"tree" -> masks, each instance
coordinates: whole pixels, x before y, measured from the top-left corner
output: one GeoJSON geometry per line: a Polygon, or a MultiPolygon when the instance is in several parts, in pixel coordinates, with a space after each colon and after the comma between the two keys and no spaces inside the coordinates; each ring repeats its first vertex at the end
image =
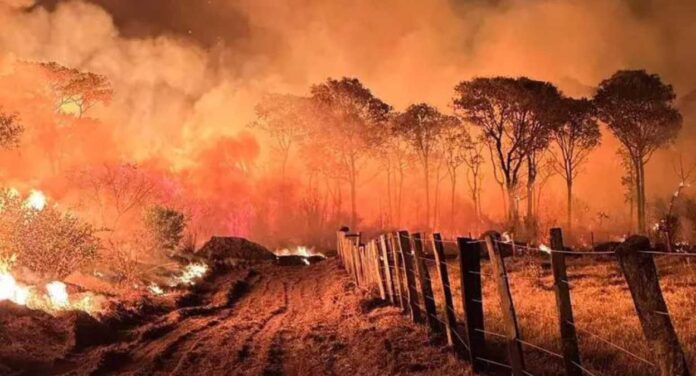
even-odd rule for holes
{"type": "MultiPolygon", "coordinates": [[[[455,204],[458,170],[464,163],[471,162],[468,158],[470,151],[474,148],[472,139],[467,129],[457,118],[449,117],[453,120],[447,122],[442,130],[441,139],[442,145],[441,152],[442,158],[447,170],[447,173],[450,179],[450,229],[454,231],[455,227],[456,206],[455,204]]],[[[476,206],[475,200],[473,205],[476,206]]]]}
{"type": "Polygon", "coordinates": [[[682,117],[674,103],[676,96],[672,86],[664,83],[657,74],[650,74],[643,70],[620,70],[600,84],[594,99],[598,112],[599,119],[607,125],[620,142],[628,155],[636,175],[636,198],[638,221],[637,232],[646,233],[646,221],[645,166],[655,151],[674,140],[677,136],[682,124],[682,117]]]}
{"type": "Polygon", "coordinates": [[[514,228],[519,222],[517,191],[520,183],[520,170],[526,163],[528,167],[528,190],[533,187],[535,176],[536,154],[546,146],[554,118],[549,110],[554,107],[554,102],[560,95],[557,89],[550,83],[524,78],[494,77],[490,78],[477,78],[459,83],[455,88],[454,108],[463,119],[481,128],[483,138],[490,149],[496,172],[500,174],[508,196],[509,207],[507,216],[514,228]]]}
{"type": "Polygon", "coordinates": [[[429,227],[431,224],[431,212],[430,181],[431,165],[438,152],[442,142],[441,136],[445,127],[450,126],[454,126],[459,123],[458,119],[452,116],[445,115],[439,112],[437,108],[424,103],[409,106],[406,111],[396,116],[394,123],[394,131],[399,136],[404,138],[411,147],[421,164],[424,176],[426,215],[426,222],[429,227]]]}
{"type": "Polygon", "coordinates": [[[351,228],[355,228],[357,224],[357,186],[359,179],[359,173],[369,159],[368,151],[374,150],[382,141],[380,129],[386,124],[391,107],[378,98],[356,78],[343,78],[339,80],[330,79],[311,88],[311,99],[313,103],[317,122],[317,126],[313,131],[312,135],[313,142],[319,142],[319,146],[331,150],[330,156],[334,157],[336,164],[336,168],[350,185],[351,201],[351,228]]]}
{"type": "Polygon", "coordinates": [[[18,264],[38,274],[45,279],[61,279],[97,258],[97,252],[101,246],[99,240],[95,234],[95,229],[89,224],[68,213],[62,213],[53,206],[48,206],[41,208],[36,208],[29,205],[17,193],[3,188],[0,192],[0,203],[2,207],[0,214],[0,249],[8,255],[16,255],[18,264]]]}
{"type": "Polygon", "coordinates": [[[560,111],[562,118],[560,125],[552,130],[551,137],[556,147],[551,153],[554,160],[554,169],[565,179],[567,198],[567,230],[572,232],[572,193],[573,183],[580,171],[580,167],[585,161],[590,151],[600,144],[601,135],[596,118],[596,110],[592,102],[586,99],[576,99],[565,97],[560,103],[560,111]]]}
{"type": "Polygon", "coordinates": [[[156,205],[147,210],[145,214],[145,224],[157,248],[171,252],[175,251],[179,245],[183,237],[183,233],[186,227],[186,219],[183,213],[172,208],[156,205]]]}
{"type": "Polygon", "coordinates": [[[481,168],[485,160],[483,156],[483,149],[485,145],[478,137],[476,141],[472,141],[464,151],[464,162],[468,168],[467,173],[467,182],[474,207],[477,221],[480,222],[482,218],[482,203],[481,198],[482,176],[481,168]]]}
{"type": "Polygon", "coordinates": [[[41,64],[47,75],[52,89],[55,95],[58,99],[56,105],[56,112],[67,112],[74,111],[80,117],[96,104],[100,102],[106,104],[111,100],[113,90],[109,81],[105,76],[89,72],[85,72],[65,67],[54,62],[41,64]],[[74,109],[68,108],[74,105],[74,109]]]}
{"type": "Polygon", "coordinates": [[[269,134],[275,141],[275,150],[280,155],[281,165],[281,172],[283,180],[285,180],[287,166],[291,151],[294,144],[302,140],[307,132],[308,100],[307,98],[286,94],[265,94],[254,108],[257,116],[257,120],[251,123],[251,127],[262,130],[269,134]]]}
{"type": "Polygon", "coordinates": [[[0,107],[0,148],[9,148],[18,146],[20,138],[24,130],[23,126],[19,122],[18,114],[9,114],[2,112],[0,107]]]}

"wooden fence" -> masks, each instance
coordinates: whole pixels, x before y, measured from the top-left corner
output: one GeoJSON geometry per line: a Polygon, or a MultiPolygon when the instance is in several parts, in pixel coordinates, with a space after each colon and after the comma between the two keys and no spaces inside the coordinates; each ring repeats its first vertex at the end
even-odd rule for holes
{"type": "MultiPolygon", "coordinates": [[[[570,255],[594,256],[615,255],[627,282],[646,339],[655,356],[655,363],[644,360],[657,367],[663,376],[689,376],[685,355],[679,342],[663,297],[653,256],[662,252],[651,251],[649,240],[642,236],[631,236],[612,251],[600,252],[576,252],[564,247],[561,229],[555,228],[550,230],[551,247],[534,248],[502,240],[498,233],[489,230],[479,240],[460,236],[456,241],[444,240],[437,232],[429,239],[431,251],[426,254],[425,239],[423,234],[404,231],[390,232],[364,242],[360,233],[337,232],[337,250],[343,266],[361,288],[376,292],[380,298],[399,308],[417,323],[427,325],[431,336],[443,336],[456,354],[470,363],[474,372],[479,373],[488,367],[507,367],[513,375],[532,375],[526,368],[522,346],[529,346],[563,360],[566,375],[595,375],[583,365],[578,342],[566,266],[566,257],[570,255]],[[548,255],[553,276],[561,354],[526,341],[521,338],[506,268],[506,258],[514,254],[520,247],[548,255]],[[488,332],[484,327],[484,316],[481,271],[482,255],[489,259],[505,330],[501,333],[488,332]],[[485,334],[504,338],[508,363],[497,362],[487,357],[485,334]],[[461,303],[464,314],[463,324],[459,322],[455,313],[453,291],[450,281],[458,277],[461,288],[461,303]],[[458,265],[452,265],[445,262],[445,242],[456,243],[458,265]],[[439,278],[431,279],[426,262],[433,263],[439,278]],[[442,293],[438,302],[432,288],[438,288],[442,293]]],[[[628,351],[615,344],[619,350],[628,351]]]]}

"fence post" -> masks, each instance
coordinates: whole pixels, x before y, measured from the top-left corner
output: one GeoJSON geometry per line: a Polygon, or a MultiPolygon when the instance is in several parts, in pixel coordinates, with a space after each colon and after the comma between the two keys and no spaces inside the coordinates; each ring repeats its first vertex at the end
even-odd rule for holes
{"type": "MultiPolygon", "coordinates": [[[[575,327],[567,273],[564,253],[552,251],[550,255],[554,280],[554,289],[556,300],[556,305],[559,317],[561,340],[566,373],[569,376],[581,376],[582,374],[578,342],[575,327]]],[[[551,249],[555,251],[564,251],[562,232],[560,228],[552,228],[550,231],[551,249]]]]}
{"type": "Polygon", "coordinates": [[[423,302],[425,309],[425,321],[433,334],[442,334],[442,329],[437,317],[435,298],[433,293],[430,275],[425,262],[424,251],[424,246],[422,236],[419,232],[412,235],[413,245],[413,252],[416,269],[419,279],[421,290],[421,294],[423,297],[423,302]]]}
{"type": "Polygon", "coordinates": [[[389,254],[386,241],[386,237],[383,233],[379,238],[379,243],[380,253],[382,258],[385,280],[386,290],[390,303],[393,304],[395,303],[394,290],[392,279],[392,273],[390,269],[389,258],[389,254]]]}
{"type": "Polygon", "coordinates": [[[380,292],[380,296],[382,300],[387,300],[387,294],[382,271],[381,267],[382,263],[377,241],[373,240],[371,243],[371,247],[372,251],[371,257],[373,262],[373,273],[380,292]]]}
{"type": "Polygon", "coordinates": [[[390,245],[394,267],[394,282],[398,296],[399,307],[404,311],[406,310],[406,306],[404,296],[404,292],[402,280],[404,277],[401,272],[400,263],[401,265],[401,258],[399,254],[397,242],[398,238],[395,237],[394,233],[389,233],[388,237],[390,245]]]}
{"type": "Polygon", "coordinates": [[[466,318],[467,338],[469,345],[469,355],[474,372],[479,372],[484,368],[484,364],[477,360],[485,351],[485,344],[483,300],[481,278],[481,250],[480,243],[469,238],[461,237],[457,239],[459,252],[459,258],[460,280],[462,299],[462,303],[466,318]]]}
{"type": "Polygon", "coordinates": [[[510,291],[504,262],[502,254],[498,244],[500,237],[499,233],[490,232],[485,235],[486,244],[497,287],[503,319],[506,329],[506,335],[508,339],[507,345],[510,364],[512,369],[512,375],[517,376],[523,376],[525,371],[524,360],[520,341],[520,335],[514,305],[510,291]]]}
{"type": "Polygon", "coordinates": [[[454,309],[453,300],[450,283],[441,235],[438,233],[433,233],[433,251],[443,293],[445,305],[445,329],[448,343],[459,357],[463,358],[467,356],[465,347],[467,344],[461,342],[463,338],[459,330],[454,309]]]}
{"type": "Polygon", "coordinates": [[[415,323],[422,323],[423,321],[417,295],[416,284],[414,269],[413,255],[410,242],[408,231],[399,231],[396,235],[398,238],[399,248],[405,271],[405,275],[407,294],[407,298],[412,319],[415,323]]]}
{"type": "Polygon", "coordinates": [[[634,235],[627,239],[615,249],[621,269],[628,284],[644,334],[657,360],[661,376],[689,376],[685,356],[675,331],[662,294],[656,267],[652,254],[643,252],[651,250],[649,239],[643,236],[634,235]]]}

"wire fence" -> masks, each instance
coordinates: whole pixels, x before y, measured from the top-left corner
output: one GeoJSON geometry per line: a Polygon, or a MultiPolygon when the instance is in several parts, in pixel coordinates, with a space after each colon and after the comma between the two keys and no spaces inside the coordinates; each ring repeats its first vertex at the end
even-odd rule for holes
{"type": "MultiPolygon", "coordinates": [[[[487,336],[491,340],[516,343],[522,348],[539,353],[591,376],[598,375],[598,371],[580,362],[580,357],[568,356],[565,346],[568,338],[561,328],[563,353],[520,336],[513,300],[509,289],[510,279],[504,263],[501,249],[512,248],[512,254],[534,254],[549,256],[615,256],[624,267],[630,260],[615,250],[601,251],[573,251],[557,244],[553,248],[543,245],[534,246],[492,236],[485,239],[442,239],[436,234],[432,234],[432,243],[421,234],[415,236],[404,231],[394,234],[387,242],[376,242],[377,249],[386,244],[390,249],[382,251],[387,257],[378,257],[379,265],[384,265],[382,274],[390,273],[391,289],[381,288],[386,299],[386,291],[391,291],[390,300],[405,300],[404,305],[407,311],[411,310],[414,317],[418,316],[431,323],[447,330],[453,345],[460,345],[474,362],[480,362],[489,366],[517,370],[526,375],[532,375],[529,370],[514,361],[506,363],[498,359],[492,359],[474,346],[471,337],[478,333],[484,340],[487,336]],[[483,321],[484,301],[475,297],[482,296],[483,283],[495,285],[503,301],[507,292],[512,312],[503,312],[503,318],[510,316],[515,327],[512,332],[508,329],[503,333],[481,327],[472,326],[468,321],[471,316],[470,310],[478,309],[483,321]],[[478,254],[474,259],[478,266],[471,271],[463,259],[463,248],[468,246],[478,254]],[[444,257],[444,245],[455,245],[459,262],[453,262],[444,257]],[[487,253],[491,258],[489,264],[500,262],[502,268],[489,265],[482,269],[480,256],[487,253]],[[445,294],[449,296],[449,303],[444,300],[445,294]],[[452,276],[454,281],[462,283],[452,284],[452,276]],[[454,307],[463,307],[459,311],[454,307]],[[494,272],[488,272],[492,267],[494,272]],[[476,282],[470,286],[472,280],[476,282]]],[[[561,323],[566,324],[574,329],[573,333],[579,333],[609,346],[613,349],[653,369],[659,367],[656,363],[597,333],[577,324],[575,320],[563,320],[564,314],[559,308],[558,317],[545,319],[554,321],[561,327],[561,323]]],[[[553,276],[554,291],[558,295],[558,286],[563,286],[568,295],[568,306],[572,307],[569,298],[569,290],[574,286],[566,275],[564,260],[561,275],[556,275],[558,265],[554,265],[553,276]]],[[[639,249],[632,253],[639,255],[696,257],[696,254],[663,252],[649,249],[639,249]]],[[[517,273],[514,278],[522,277],[536,283],[548,282],[548,276],[534,276],[517,273]]],[[[653,309],[647,312],[670,318],[669,312],[665,309],[653,309]]],[[[627,274],[626,278],[630,288],[634,288],[632,279],[627,274]]],[[[646,313],[637,308],[641,321],[646,313]]],[[[509,360],[514,359],[513,353],[508,353],[509,360]]],[[[573,334],[576,348],[578,339],[573,334]]],[[[386,282],[377,278],[382,285],[386,282]]],[[[683,351],[678,349],[683,359],[683,351]]]]}

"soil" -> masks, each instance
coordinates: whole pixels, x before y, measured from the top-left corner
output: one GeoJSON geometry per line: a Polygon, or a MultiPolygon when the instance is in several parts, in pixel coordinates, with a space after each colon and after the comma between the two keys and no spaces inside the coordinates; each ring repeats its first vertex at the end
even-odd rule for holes
{"type": "MultiPolygon", "coordinates": [[[[227,375],[395,375],[406,374],[467,375],[471,373],[465,362],[460,361],[441,343],[429,341],[425,326],[416,326],[396,308],[377,304],[356,288],[334,258],[307,266],[281,266],[268,263],[245,269],[218,272],[187,295],[150,302],[137,310],[115,309],[98,324],[76,314],[55,318],[44,316],[28,319],[25,311],[23,330],[5,331],[6,327],[0,328],[2,340],[21,347],[22,352],[8,348],[0,351],[0,374],[26,375],[227,375]]],[[[10,313],[0,306],[3,327],[15,322],[10,313]]]]}

